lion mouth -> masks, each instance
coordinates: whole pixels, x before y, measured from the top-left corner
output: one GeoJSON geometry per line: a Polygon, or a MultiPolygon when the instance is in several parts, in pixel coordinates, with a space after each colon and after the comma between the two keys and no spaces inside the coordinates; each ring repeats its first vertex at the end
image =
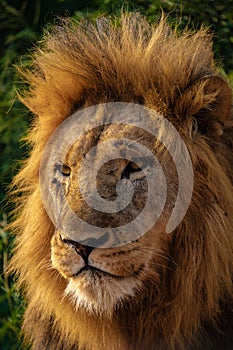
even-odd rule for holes
{"type": "Polygon", "coordinates": [[[87,273],[94,277],[101,277],[106,276],[114,278],[121,279],[126,278],[123,276],[115,275],[95,267],[88,265],[87,265],[82,268],[76,273],[73,276],[73,277],[77,277],[84,273],[87,273]]]}
{"type": "Polygon", "coordinates": [[[124,279],[127,277],[137,277],[143,270],[145,266],[146,265],[142,264],[137,271],[136,271],[130,276],[126,276],[116,275],[100,269],[93,266],[87,265],[82,268],[77,272],[72,276],[74,277],[78,277],[82,274],[88,274],[93,277],[110,277],[116,279],[124,279]]]}

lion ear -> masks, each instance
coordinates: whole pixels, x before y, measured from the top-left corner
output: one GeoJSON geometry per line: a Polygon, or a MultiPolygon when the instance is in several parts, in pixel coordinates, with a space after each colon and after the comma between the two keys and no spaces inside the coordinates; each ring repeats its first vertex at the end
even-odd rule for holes
{"type": "Polygon", "coordinates": [[[186,119],[195,120],[195,124],[197,127],[198,131],[209,136],[220,135],[222,134],[225,121],[229,118],[231,109],[232,97],[231,89],[226,80],[219,76],[215,75],[209,75],[211,76],[206,76],[197,80],[183,92],[176,102],[175,113],[176,113],[186,119]]]}

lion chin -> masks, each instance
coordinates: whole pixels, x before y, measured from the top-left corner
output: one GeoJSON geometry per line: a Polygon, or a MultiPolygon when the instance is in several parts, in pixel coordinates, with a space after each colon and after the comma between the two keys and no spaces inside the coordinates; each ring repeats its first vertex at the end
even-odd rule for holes
{"type": "Polygon", "coordinates": [[[64,295],[69,297],[70,300],[73,304],[76,310],[84,309],[91,314],[96,314],[100,317],[103,317],[111,319],[115,309],[121,306],[125,299],[129,297],[135,297],[136,292],[140,289],[141,283],[132,277],[125,278],[105,276],[105,273],[93,271],[86,271],[81,273],[81,275],[75,278],[70,279],[65,290],[64,295]]]}

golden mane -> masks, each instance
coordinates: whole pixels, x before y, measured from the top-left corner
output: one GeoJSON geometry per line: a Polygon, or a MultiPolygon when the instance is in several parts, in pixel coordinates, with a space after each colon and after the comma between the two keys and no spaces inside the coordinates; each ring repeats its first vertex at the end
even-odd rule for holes
{"type": "Polygon", "coordinates": [[[29,133],[28,140],[32,146],[31,154],[12,184],[19,191],[17,217],[13,224],[16,234],[15,249],[10,269],[18,274],[18,284],[24,289],[27,306],[24,318],[23,330],[34,349],[61,349],[155,349],[179,349],[193,343],[203,333],[215,324],[221,328],[222,306],[233,300],[232,276],[233,268],[233,201],[232,174],[233,154],[232,150],[233,122],[231,112],[231,93],[227,82],[220,77],[213,59],[211,36],[203,29],[194,33],[186,31],[181,34],[171,30],[163,19],[155,26],[151,26],[140,14],[124,14],[114,25],[109,18],[101,18],[93,24],[84,20],[77,24],[66,21],[46,35],[42,47],[35,52],[33,69],[24,73],[31,89],[22,100],[35,115],[33,127],[29,133]],[[63,296],[66,282],[57,271],[51,268],[50,243],[54,228],[42,204],[38,177],[40,162],[46,143],[57,126],[75,111],[81,108],[108,101],[124,101],[142,104],[161,113],[172,122],[184,137],[192,159],[195,179],[193,198],[189,209],[182,222],[173,234],[173,239],[166,254],[168,263],[161,271],[160,282],[157,281],[153,291],[148,287],[147,295],[131,304],[125,304],[123,309],[117,310],[111,322],[93,315],[89,315],[83,311],[76,312],[73,307],[63,296]]]}

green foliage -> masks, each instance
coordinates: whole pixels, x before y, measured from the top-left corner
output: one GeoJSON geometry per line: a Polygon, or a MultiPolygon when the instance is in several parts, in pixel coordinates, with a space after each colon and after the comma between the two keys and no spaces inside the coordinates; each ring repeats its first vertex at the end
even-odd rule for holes
{"type": "Polygon", "coordinates": [[[8,261],[10,253],[11,242],[9,237],[5,229],[6,223],[7,225],[6,215],[3,215],[2,219],[0,222],[0,258],[3,265],[3,272],[0,277],[0,338],[1,350],[18,350],[21,342],[21,337],[19,332],[21,321],[21,317],[24,309],[23,304],[22,298],[19,293],[19,292],[15,290],[12,280],[7,274],[6,272],[8,265],[8,261]]]}
{"type": "Polygon", "coordinates": [[[15,65],[22,67],[30,65],[30,55],[27,55],[32,49],[35,42],[40,39],[42,28],[51,23],[56,23],[56,16],[72,16],[78,19],[84,16],[91,18],[104,14],[113,14],[117,15],[123,10],[142,11],[152,22],[159,18],[162,10],[169,15],[169,20],[183,28],[187,25],[191,28],[198,29],[204,22],[215,34],[214,38],[215,42],[214,48],[217,60],[222,63],[225,70],[233,83],[233,0],[196,0],[192,1],[184,0],[177,1],[171,0],[139,0],[135,1],[99,0],[49,0],[45,1],[39,0],[32,1],[28,0],[0,0],[0,124],[0,152],[1,156],[0,171],[1,182],[0,187],[0,200],[2,211],[0,218],[0,259],[1,263],[0,270],[0,287],[1,291],[0,298],[0,341],[2,350],[9,350],[20,349],[19,331],[23,306],[22,299],[13,286],[12,279],[6,275],[6,269],[8,262],[12,240],[5,228],[7,218],[6,213],[11,209],[6,200],[6,189],[18,168],[19,160],[24,158],[27,153],[27,145],[18,141],[25,135],[30,122],[30,115],[17,97],[16,90],[21,91],[25,87],[18,75],[15,65]]]}

